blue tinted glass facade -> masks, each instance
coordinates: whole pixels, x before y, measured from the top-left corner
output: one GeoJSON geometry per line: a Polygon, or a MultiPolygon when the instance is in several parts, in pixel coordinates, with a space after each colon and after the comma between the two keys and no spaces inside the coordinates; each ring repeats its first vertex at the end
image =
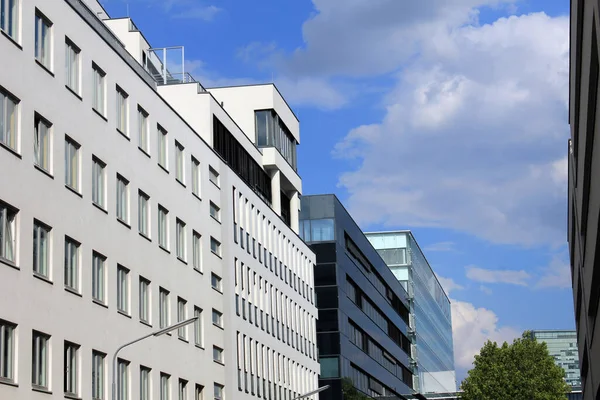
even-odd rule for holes
{"type": "Polygon", "coordinates": [[[411,341],[414,346],[413,357],[418,373],[418,380],[417,389],[422,393],[443,393],[456,391],[456,378],[455,374],[450,300],[445,293],[413,236],[410,232],[406,231],[392,232],[366,233],[368,238],[409,294],[411,318],[411,341]]]}
{"type": "Polygon", "coordinates": [[[579,359],[577,341],[577,333],[573,330],[535,330],[530,333],[537,341],[546,343],[550,355],[555,358],[555,363],[565,371],[565,381],[572,387],[577,388],[581,388],[581,379],[579,365],[579,359]]]}
{"type": "Polygon", "coordinates": [[[301,235],[316,254],[315,276],[315,289],[319,318],[317,322],[317,338],[321,368],[320,385],[331,385],[330,389],[320,393],[320,400],[342,400],[342,378],[348,378],[356,388],[373,398],[386,397],[402,399],[413,393],[413,377],[411,363],[411,350],[408,330],[409,316],[408,294],[335,196],[331,195],[303,196],[301,201],[300,224],[301,235]]]}

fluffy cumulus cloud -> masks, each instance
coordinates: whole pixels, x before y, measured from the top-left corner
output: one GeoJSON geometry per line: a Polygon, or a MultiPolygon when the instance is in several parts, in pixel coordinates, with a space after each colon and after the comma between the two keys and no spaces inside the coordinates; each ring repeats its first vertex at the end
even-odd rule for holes
{"type": "Polygon", "coordinates": [[[442,287],[447,295],[450,296],[452,291],[465,289],[462,285],[461,285],[455,282],[452,278],[448,278],[437,275],[437,277],[442,287]]]}
{"type": "Polygon", "coordinates": [[[544,269],[536,287],[542,289],[547,288],[572,289],[572,283],[570,266],[566,254],[558,254],[553,257],[548,266],[544,269]]]}
{"type": "Polygon", "coordinates": [[[466,277],[476,282],[485,283],[502,283],[523,286],[527,286],[531,275],[523,270],[497,270],[485,269],[473,266],[468,266],[466,269],[466,277]]]}
{"type": "Polygon", "coordinates": [[[566,162],[564,158],[568,128],[566,124],[568,72],[568,18],[552,18],[542,12],[500,19],[489,25],[465,25],[433,36],[429,44],[423,44],[421,55],[406,65],[402,74],[397,75],[397,85],[385,100],[386,113],[381,123],[356,127],[337,145],[334,154],[357,159],[359,168],[341,175],[340,183],[349,193],[349,209],[360,223],[378,223],[391,226],[429,226],[451,228],[473,234],[496,243],[530,245],[563,243],[564,239],[566,162]]]}

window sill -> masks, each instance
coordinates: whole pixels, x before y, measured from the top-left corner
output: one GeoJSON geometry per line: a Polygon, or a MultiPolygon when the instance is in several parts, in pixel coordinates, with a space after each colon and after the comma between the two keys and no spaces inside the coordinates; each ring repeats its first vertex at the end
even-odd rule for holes
{"type": "Polygon", "coordinates": [[[169,174],[169,170],[164,166],[161,163],[157,163],[158,166],[168,174],[169,174]]]}
{"type": "Polygon", "coordinates": [[[126,140],[131,141],[130,137],[125,133],[123,132],[118,128],[116,128],[117,132],[119,132],[126,140]]]}
{"type": "Polygon", "coordinates": [[[83,101],[83,99],[81,95],[80,95],[74,90],[69,86],[67,85],[65,85],[65,88],[75,96],[81,101],[83,101]]]}
{"type": "Polygon", "coordinates": [[[120,314],[130,319],[132,318],[131,315],[130,315],[125,311],[121,310],[117,310],[118,314],[120,314]]]}
{"type": "Polygon", "coordinates": [[[43,64],[37,59],[35,59],[35,61],[39,66],[53,77],[55,77],[54,73],[46,66],[43,64]]]}
{"type": "Polygon", "coordinates": [[[194,267],[193,270],[198,273],[202,275],[203,275],[203,271],[201,269],[194,267]]]}
{"type": "Polygon", "coordinates": [[[96,109],[97,108],[92,107],[92,109],[94,112],[95,113],[106,122],[108,122],[108,120],[106,116],[101,113],[101,112],[96,109]]]}
{"type": "Polygon", "coordinates": [[[201,197],[197,194],[193,192],[192,193],[194,197],[195,197],[200,201],[202,201],[201,197]]]}
{"type": "Polygon", "coordinates": [[[213,290],[221,294],[223,294],[222,290],[220,290],[214,287],[212,287],[213,290]]]}
{"type": "Polygon", "coordinates": [[[48,389],[43,387],[37,386],[32,384],[32,391],[34,391],[43,393],[47,394],[52,395],[52,392],[48,389]]]}
{"type": "Polygon", "coordinates": [[[211,183],[220,190],[222,188],[220,188],[219,184],[216,183],[211,180],[210,181],[211,183]]]}
{"type": "Polygon", "coordinates": [[[34,277],[52,285],[53,285],[53,282],[47,277],[42,275],[35,272],[33,274],[34,277]]]}
{"type": "Polygon", "coordinates": [[[187,338],[179,337],[177,338],[181,341],[189,344],[189,340],[187,338]]]}
{"type": "Polygon", "coordinates": [[[161,245],[159,245],[159,248],[166,252],[166,253],[170,254],[170,250],[169,250],[161,245]]]}
{"type": "Polygon", "coordinates": [[[121,219],[117,217],[116,220],[123,225],[129,229],[131,229],[131,227],[128,223],[121,219]]]}
{"type": "Polygon", "coordinates": [[[150,242],[152,242],[151,238],[150,238],[145,234],[141,232],[139,232],[139,235],[145,239],[150,242]]]}
{"type": "Polygon", "coordinates": [[[94,202],[92,202],[93,206],[94,206],[98,209],[106,214],[108,214],[108,211],[106,209],[94,202]]]}
{"type": "Polygon", "coordinates": [[[17,270],[20,270],[20,267],[19,267],[13,262],[2,257],[0,257],[0,263],[7,265],[17,270]]]}
{"type": "Polygon", "coordinates": [[[211,253],[216,256],[220,259],[222,259],[222,256],[219,254],[211,250],[211,253]]]}
{"type": "Polygon", "coordinates": [[[77,296],[82,297],[83,297],[81,293],[80,293],[75,289],[66,286],[64,287],[65,291],[77,296]]]}
{"type": "Polygon", "coordinates": [[[142,320],[140,320],[140,323],[148,327],[152,328],[152,324],[149,323],[149,322],[142,320]]]}
{"type": "Polygon", "coordinates": [[[92,299],[92,301],[93,303],[98,305],[107,309],[109,308],[107,304],[101,301],[96,299],[92,299]]]}
{"type": "Polygon", "coordinates": [[[176,181],[185,188],[186,188],[185,182],[184,184],[180,179],[176,178],[176,181]]]}
{"type": "Polygon", "coordinates": [[[6,385],[15,387],[19,387],[19,385],[15,382],[12,380],[11,380],[4,378],[0,378],[0,384],[4,384],[6,385]]]}
{"type": "Polygon", "coordinates": [[[10,41],[17,47],[21,50],[23,50],[22,46],[11,36],[7,33],[4,30],[0,29],[0,33],[4,36],[10,41]]]}
{"type": "Polygon", "coordinates": [[[226,366],[225,365],[222,361],[214,360],[213,361],[213,362],[218,364],[222,366],[226,366]]]}
{"type": "Polygon", "coordinates": [[[145,155],[149,158],[151,158],[151,156],[147,151],[142,148],[143,147],[138,146],[138,149],[145,155]]]}
{"type": "Polygon", "coordinates": [[[78,396],[74,394],[66,393],[64,394],[64,398],[75,400],[81,400],[81,397],[78,396]]]}
{"type": "Polygon", "coordinates": [[[14,149],[7,145],[2,142],[0,142],[0,147],[1,147],[5,149],[20,159],[22,159],[22,156],[14,149]]]}
{"type": "Polygon", "coordinates": [[[187,261],[186,261],[182,258],[178,256],[177,259],[181,262],[186,265],[188,265],[187,261]]]}
{"type": "Polygon", "coordinates": [[[67,184],[65,184],[65,188],[72,192],[81,198],[83,198],[83,195],[75,189],[67,184]]]}
{"type": "Polygon", "coordinates": [[[221,221],[212,215],[211,214],[211,218],[215,221],[220,225],[222,224],[221,221]]]}
{"type": "Polygon", "coordinates": [[[224,330],[223,326],[221,326],[217,324],[216,325],[213,321],[212,325],[222,330],[224,330]]]}
{"type": "Polygon", "coordinates": [[[54,179],[54,177],[50,172],[46,170],[42,167],[36,164],[34,164],[34,167],[38,170],[46,175],[52,179],[54,179]]]}

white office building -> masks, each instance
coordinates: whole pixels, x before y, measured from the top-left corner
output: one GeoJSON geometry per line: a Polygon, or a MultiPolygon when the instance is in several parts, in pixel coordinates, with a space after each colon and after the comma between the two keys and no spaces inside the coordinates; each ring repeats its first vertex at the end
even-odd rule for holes
{"type": "Polygon", "coordinates": [[[296,171],[296,146],[299,142],[299,122],[273,85],[206,89],[183,71],[181,59],[168,58],[174,49],[153,49],[129,18],[111,19],[96,0],[0,0],[0,353],[0,399],[110,399],[113,352],[124,343],[197,315],[197,322],[168,334],[146,339],[120,351],[115,373],[118,400],[198,400],[243,399],[288,400],[318,387],[313,278],[314,255],[297,234],[301,181],[296,171]]]}

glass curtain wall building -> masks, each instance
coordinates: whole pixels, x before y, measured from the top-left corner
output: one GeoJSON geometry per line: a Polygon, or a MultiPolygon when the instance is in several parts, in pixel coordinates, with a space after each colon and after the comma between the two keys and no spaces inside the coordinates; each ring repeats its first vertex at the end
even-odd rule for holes
{"type": "Polygon", "coordinates": [[[367,238],[377,250],[397,279],[407,291],[410,304],[410,336],[413,347],[413,362],[418,379],[414,388],[422,393],[443,393],[456,391],[456,377],[454,365],[454,359],[450,301],[440,284],[411,232],[407,231],[366,233],[367,238]]]}
{"type": "Polygon", "coordinates": [[[581,382],[577,342],[577,333],[573,330],[532,330],[530,336],[538,341],[546,343],[550,355],[554,357],[555,362],[558,366],[562,367],[565,372],[565,380],[572,388],[581,388],[581,382]]]}
{"type": "Polygon", "coordinates": [[[331,385],[331,388],[319,394],[321,399],[342,400],[341,378],[349,378],[357,389],[374,398],[386,397],[403,399],[413,392],[413,375],[410,368],[411,356],[411,347],[408,335],[409,313],[407,292],[398,281],[337,198],[333,195],[302,196],[300,219],[300,234],[316,254],[316,264],[314,272],[316,298],[319,315],[317,323],[317,340],[321,370],[319,385],[331,385]]]}

